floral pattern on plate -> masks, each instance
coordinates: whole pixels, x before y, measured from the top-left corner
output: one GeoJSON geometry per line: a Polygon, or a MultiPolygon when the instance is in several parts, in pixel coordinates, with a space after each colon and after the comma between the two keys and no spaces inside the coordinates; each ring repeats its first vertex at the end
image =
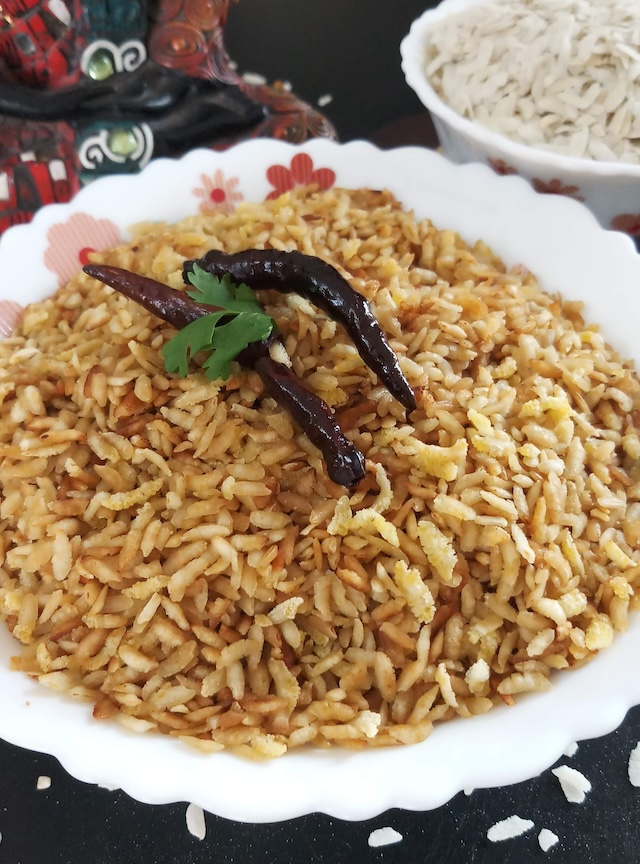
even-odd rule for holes
{"type": "Polygon", "coordinates": [[[584,197],[580,193],[579,187],[572,185],[564,185],[563,181],[558,178],[554,178],[548,181],[544,181],[538,178],[533,178],[531,182],[535,190],[542,194],[552,194],[568,196],[578,201],[584,201],[584,197]]]}
{"type": "Polygon", "coordinates": [[[0,300],[0,339],[10,336],[13,331],[16,327],[21,319],[24,311],[22,306],[16,302],[8,300],[0,300]]]}
{"type": "Polygon", "coordinates": [[[238,176],[226,177],[221,170],[217,169],[212,176],[205,174],[200,174],[200,185],[192,190],[195,197],[201,199],[199,206],[199,213],[218,212],[229,214],[235,210],[236,204],[244,199],[243,194],[237,190],[239,180],[238,176]]]}
{"type": "Polygon", "coordinates": [[[611,221],[611,229],[627,233],[633,237],[640,237],[640,213],[635,214],[621,214],[617,216],[611,221]]]}
{"type": "Polygon", "coordinates": [[[44,256],[45,267],[57,274],[60,286],[66,282],[83,266],[88,263],[88,255],[92,252],[108,249],[118,245],[122,240],[120,231],[114,223],[105,219],[97,219],[85,213],[75,213],[66,222],[52,225],[47,234],[48,243],[44,256]]]}
{"type": "Polygon", "coordinates": [[[498,174],[502,176],[515,175],[518,173],[516,169],[501,159],[488,159],[489,166],[498,174]]]}
{"type": "Polygon", "coordinates": [[[291,160],[289,167],[277,164],[270,166],[267,170],[266,175],[269,183],[275,188],[266,196],[266,200],[272,200],[295,187],[316,183],[322,191],[328,189],[334,185],[336,178],[335,172],[330,168],[325,167],[315,168],[311,157],[305,153],[298,153],[291,160]]]}

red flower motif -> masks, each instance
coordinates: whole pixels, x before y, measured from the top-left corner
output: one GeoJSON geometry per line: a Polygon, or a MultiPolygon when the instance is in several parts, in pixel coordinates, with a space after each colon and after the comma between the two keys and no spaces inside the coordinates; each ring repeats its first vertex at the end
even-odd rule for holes
{"type": "Polygon", "coordinates": [[[615,217],[611,223],[611,228],[628,234],[634,237],[640,237],[640,213],[636,214],[621,214],[615,217]]]}
{"type": "Polygon", "coordinates": [[[534,177],[532,184],[535,190],[542,194],[555,194],[567,196],[579,201],[584,201],[584,199],[580,194],[579,186],[565,186],[559,178],[554,178],[547,182],[534,177]]]}
{"type": "Polygon", "coordinates": [[[61,285],[65,284],[84,264],[88,263],[88,257],[91,252],[105,250],[118,245],[121,241],[120,231],[116,225],[108,220],[97,220],[86,213],[75,213],[66,222],[53,225],[47,233],[48,246],[44,255],[44,262],[47,268],[57,274],[61,285]]]}
{"type": "Polygon", "coordinates": [[[24,310],[22,306],[16,302],[5,300],[0,300],[0,339],[10,336],[13,331],[18,324],[22,317],[24,310]]]}
{"type": "Polygon", "coordinates": [[[498,174],[503,176],[508,175],[517,175],[517,170],[501,159],[489,159],[488,162],[489,166],[498,174]]]}
{"type": "Polygon", "coordinates": [[[235,210],[235,203],[243,200],[243,196],[236,188],[239,182],[239,177],[225,178],[221,170],[217,169],[212,177],[204,174],[200,175],[201,186],[192,189],[194,196],[203,199],[199,206],[199,211],[203,213],[219,211],[229,214],[235,210]]]}
{"type": "Polygon", "coordinates": [[[273,165],[267,169],[266,175],[269,183],[275,188],[266,196],[266,200],[272,200],[295,187],[316,184],[323,190],[328,189],[335,184],[336,174],[331,168],[322,168],[314,169],[312,160],[306,153],[298,153],[292,159],[289,168],[282,165],[273,165]]]}

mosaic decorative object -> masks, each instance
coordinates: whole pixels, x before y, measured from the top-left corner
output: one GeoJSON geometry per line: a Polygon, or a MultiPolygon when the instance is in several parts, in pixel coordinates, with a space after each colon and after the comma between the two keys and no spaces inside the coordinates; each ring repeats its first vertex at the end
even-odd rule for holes
{"type": "Polygon", "coordinates": [[[270,137],[299,144],[313,137],[336,138],[328,119],[282,87],[248,84],[233,70],[222,39],[232,0],[0,0],[0,232],[12,225],[30,221],[35,211],[44,204],[68,201],[80,186],[100,176],[138,172],[155,156],[177,156],[199,145],[219,149],[249,137],[270,137]]]}

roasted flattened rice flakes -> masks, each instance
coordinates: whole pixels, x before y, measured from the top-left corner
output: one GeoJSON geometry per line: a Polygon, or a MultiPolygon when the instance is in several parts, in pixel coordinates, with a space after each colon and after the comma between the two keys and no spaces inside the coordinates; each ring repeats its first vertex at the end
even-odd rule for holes
{"type": "Polygon", "coordinates": [[[131,729],[167,732],[207,752],[229,747],[259,759],[308,743],[359,747],[418,742],[429,736],[435,721],[481,713],[521,692],[546,689],[551,671],[581,665],[625,629],[640,576],[640,388],[635,373],[581,317],[579,305],[546,294],[523,267],[508,271],[482,243],[470,248],[458,237],[404,211],[388,192],[304,189],[263,204],[241,205],[235,213],[192,217],[175,226],[144,225],[132,243],[94,257],[183,288],[181,264],[213,247],[233,252],[248,248],[298,249],[331,262],[370,303],[417,395],[418,407],[409,417],[370,372],[341,328],[296,295],[260,294],[283,335],[287,364],[334,409],[346,434],[366,456],[366,479],[351,494],[328,479],[319,453],[279,406],[263,394],[259,376],[236,365],[227,383],[206,381],[195,366],[187,379],[170,376],[163,369],[161,349],[175,331],[125,298],[80,272],[52,297],[29,307],[17,332],[0,344],[0,614],[23,649],[13,664],[55,690],[93,701],[95,718],[114,717],[131,729]]]}

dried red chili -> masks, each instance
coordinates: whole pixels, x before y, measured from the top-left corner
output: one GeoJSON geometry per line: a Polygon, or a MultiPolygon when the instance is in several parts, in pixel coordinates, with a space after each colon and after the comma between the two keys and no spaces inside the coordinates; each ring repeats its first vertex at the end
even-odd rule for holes
{"type": "Polygon", "coordinates": [[[228,273],[235,282],[243,283],[254,289],[274,289],[282,293],[297,293],[321,309],[330,317],[344,327],[356,346],[363,360],[398,401],[410,412],[416,409],[415,396],[401,369],[396,355],[391,348],[366,299],[351,287],[334,267],[322,259],[296,251],[286,252],[271,249],[265,250],[250,249],[230,255],[217,250],[208,251],[201,259],[184,262],[183,273],[186,281],[195,263],[213,275],[221,277],[228,273]]]}

